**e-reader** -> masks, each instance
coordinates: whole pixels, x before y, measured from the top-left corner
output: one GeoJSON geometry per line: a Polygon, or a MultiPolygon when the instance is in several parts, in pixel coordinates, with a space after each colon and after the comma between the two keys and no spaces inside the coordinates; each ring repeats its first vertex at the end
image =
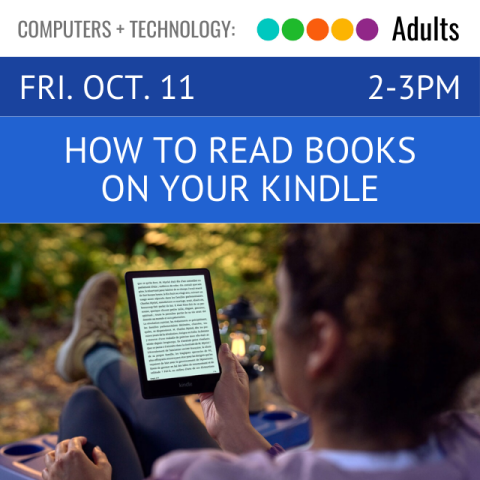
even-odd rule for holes
{"type": "Polygon", "coordinates": [[[148,399],[213,391],[221,373],[218,357],[220,338],[211,282],[210,274],[207,269],[184,269],[180,270],[142,271],[127,272],[125,276],[128,300],[130,311],[135,349],[143,398],[148,399]]]}

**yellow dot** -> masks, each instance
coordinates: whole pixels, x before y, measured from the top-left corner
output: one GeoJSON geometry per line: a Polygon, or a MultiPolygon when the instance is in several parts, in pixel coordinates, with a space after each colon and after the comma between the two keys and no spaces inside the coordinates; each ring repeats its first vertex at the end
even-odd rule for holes
{"type": "Polygon", "coordinates": [[[332,34],[337,40],[341,41],[345,41],[351,38],[354,32],[354,26],[349,20],[345,19],[337,19],[333,24],[331,30],[332,34]]]}

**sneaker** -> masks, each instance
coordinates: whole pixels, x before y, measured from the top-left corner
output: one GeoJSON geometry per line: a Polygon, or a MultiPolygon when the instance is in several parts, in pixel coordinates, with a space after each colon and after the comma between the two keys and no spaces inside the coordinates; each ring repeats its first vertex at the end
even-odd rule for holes
{"type": "Polygon", "coordinates": [[[55,363],[57,373],[67,382],[72,382],[88,377],[83,362],[86,353],[98,342],[109,343],[117,346],[118,342],[113,332],[115,309],[118,297],[118,280],[108,272],[102,272],[91,277],[86,283],[80,292],[75,304],[75,310],[72,331],[60,348],[55,363]]]}

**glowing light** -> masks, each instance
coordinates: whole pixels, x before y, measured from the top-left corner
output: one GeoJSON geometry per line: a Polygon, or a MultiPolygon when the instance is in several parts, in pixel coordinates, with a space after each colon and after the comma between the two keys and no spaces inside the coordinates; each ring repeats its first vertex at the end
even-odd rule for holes
{"type": "Polygon", "coordinates": [[[246,350],[245,341],[243,337],[239,335],[235,335],[232,339],[231,352],[240,357],[244,357],[245,356],[246,350]]]}

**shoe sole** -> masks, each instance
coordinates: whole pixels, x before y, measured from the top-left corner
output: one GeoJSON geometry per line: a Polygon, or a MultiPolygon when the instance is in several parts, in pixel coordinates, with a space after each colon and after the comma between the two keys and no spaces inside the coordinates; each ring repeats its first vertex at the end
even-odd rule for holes
{"type": "Polygon", "coordinates": [[[67,357],[71,352],[74,344],[77,340],[77,337],[80,329],[81,321],[81,317],[80,313],[82,309],[82,305],[85,298],[94,284],[100,279],[104,277],[112,277],[111,273],[101,272],[91,277],[85,284],[78,295],[75,305],[75,312],[73,322],[73,327],[71,332],[58,351],[55,363],[55,368],[58,374],[67,382],[76,381],[70,377],[65,370],[65,366],[67,362],[67,357]]]}

